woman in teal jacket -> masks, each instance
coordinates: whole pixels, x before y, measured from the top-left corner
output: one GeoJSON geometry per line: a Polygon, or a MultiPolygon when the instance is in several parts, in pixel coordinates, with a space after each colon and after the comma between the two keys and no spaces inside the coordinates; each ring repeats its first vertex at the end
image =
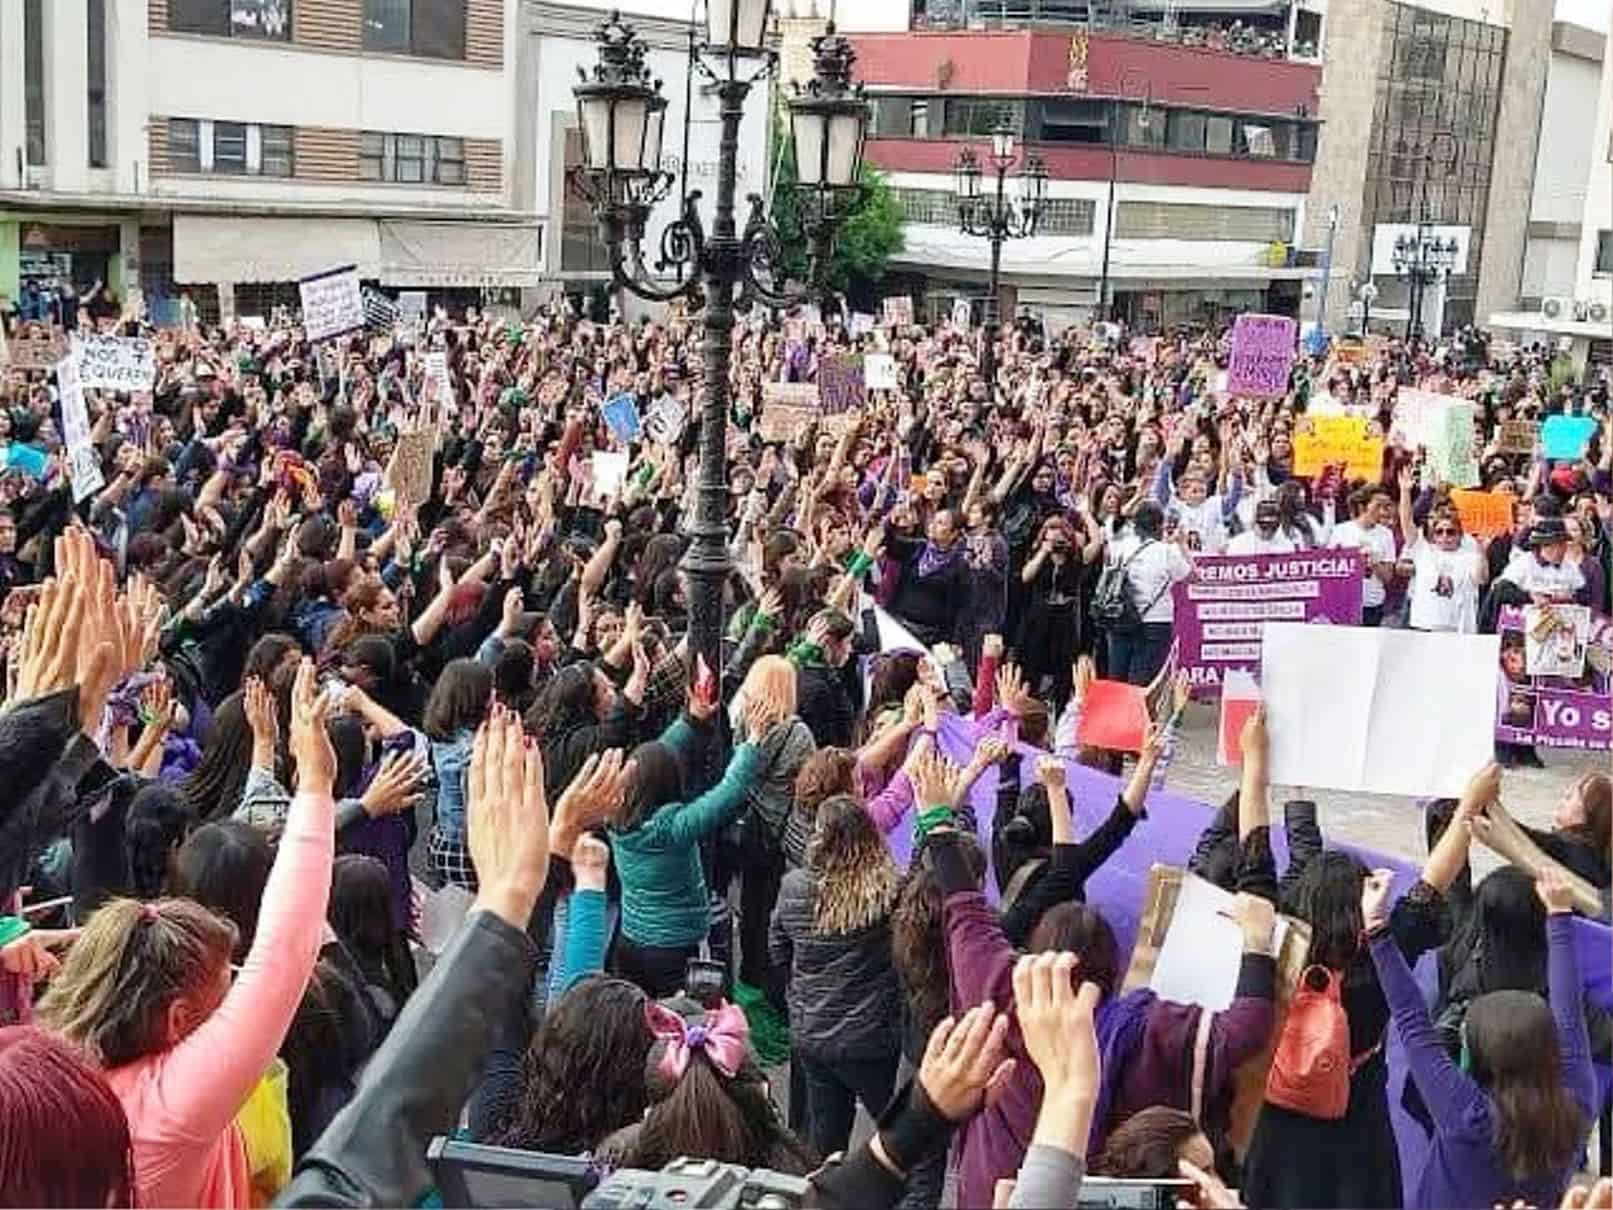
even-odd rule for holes
{"type": "MultiPolygon", "coordinates": [[[[699,842],[723,828],[742,812],[748,791],[760,772],[759,744],[752,741],[736,745],[721,781],[699,797],[684,802],[683,765],[702,742],[715,742],[715,703],[708,705],[691,695],[686,713],[657,740],[640,745],[631,756],[632,775],[622,809],[609,834],[621,889],[621,926],[614,950],[613,969],[655,997],[669,996],[681,989],[687,960],[696,954],[708,929],[710,910],[699,842]]],[[[775,702],[746,704],[744,734],[760,741],[778,721],[775,702]]]]}

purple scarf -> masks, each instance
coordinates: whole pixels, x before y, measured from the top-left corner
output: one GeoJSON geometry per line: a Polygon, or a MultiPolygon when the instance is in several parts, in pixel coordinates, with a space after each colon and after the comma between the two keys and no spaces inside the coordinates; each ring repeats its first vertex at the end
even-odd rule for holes
{"type": "Polygon", "coordinates": [[[920,576],[929,577],[945,569],[958,559],[963,552],[964,546],[963,542],[955,542],[950,549],[944,550],[927,540],[919,556],[917,570],[920,576]]]}

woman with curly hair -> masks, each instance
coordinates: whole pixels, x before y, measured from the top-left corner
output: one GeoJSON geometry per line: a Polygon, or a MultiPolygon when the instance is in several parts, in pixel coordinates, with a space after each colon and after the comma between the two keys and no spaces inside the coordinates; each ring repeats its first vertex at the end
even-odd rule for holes
{"type": "Polygon", "coordinates": [[[594,974],[580,981],[553,1004],[525,1054],[519,1098],[495,1141],[502,1146],[566,1154],[591,1153],[608,1135],[642,1118],[647,1103],[645,1065],[653,1040],[645,1015],[646,995],[637,985],[622,979],[594,974]]]}
{"type": "Polygon", "coordinates": [[[785,874],[772,920],[768,946],[775,962],[790,965],[789,1011],[794,1062],[803,1066],[808,1136],[816,1149],[825,1155],[846,1149],[858,1100],[876,1118],[892,1095],[900,1053],[900,996],[890,945],[890,922],[901,880],[880,832],[856,798],[842,794],[821,804],[805,867],[785,874]]]}

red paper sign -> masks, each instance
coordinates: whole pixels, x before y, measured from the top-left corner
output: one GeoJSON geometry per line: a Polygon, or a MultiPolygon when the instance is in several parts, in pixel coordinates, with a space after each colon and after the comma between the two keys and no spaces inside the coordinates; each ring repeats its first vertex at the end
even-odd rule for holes
{"type": "Polygon", "coordinates": [[[1148,724],[1148,715],[1144,689],[1125,683],[1106,680],[1094,680],[1088,687],[1083,700],[1077,738],[1078,745],[1135,753],[1141,751],[1148,724]]]}

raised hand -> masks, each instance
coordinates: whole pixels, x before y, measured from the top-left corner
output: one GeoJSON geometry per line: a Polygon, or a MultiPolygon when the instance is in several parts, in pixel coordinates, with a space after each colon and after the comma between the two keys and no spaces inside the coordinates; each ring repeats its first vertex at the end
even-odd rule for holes
{"type": "Polygon", "coordinates": [[[617,818],[624,801],[633,766],[624,760],[622,751],[613,749],[602,753],[591,754],[563,791],[554,809],[551,830],[554,852],[571,852],[582,832],[617,818]]]}
{"type": "Polygon", "coordinates": [[[1001,1087],[1012,1074],[1015,1060],[1005,1057],[1004,1043],[1009,1025],[1009,1015],[998,1013],[989,1001],[969,1009],[959,1020],[949,1016],[941,1021],[930,1034],[917,1079],[934,1107],[950,1122],[962,1122],[977,1112],[984,1102],[989,1088],[1001,1087]]]}
{"type": "Polygon", "coordinates": [[[425,758],[414,752],[404,753],[390,752],[385,755],[376,773],[360,798],[365,813],[372,818],[397,813],[414,806],[419,800],[418,790],[427,772],[425,758]]]}
{"type": "Polygon", "coordinates": [[[520,721],[512,711],[496,704],[475,737],[469,774],[468,845],[479,883],[478,907],[490,911],[515,928],[524,930],[547,878],[550,847],[550,824],[541,751],[537,742],[527,743],[520,721]]]}
{"type": "Polygon", "coordinates": [[[290,736],[290,749],[297,766],[297,788],[298,792],[331,796],[336,770],[336,760],[326,727],[331,708],[331,699],[320,691],[313,660],[305,658],[300,661],[293,685],[290,736]]]}

